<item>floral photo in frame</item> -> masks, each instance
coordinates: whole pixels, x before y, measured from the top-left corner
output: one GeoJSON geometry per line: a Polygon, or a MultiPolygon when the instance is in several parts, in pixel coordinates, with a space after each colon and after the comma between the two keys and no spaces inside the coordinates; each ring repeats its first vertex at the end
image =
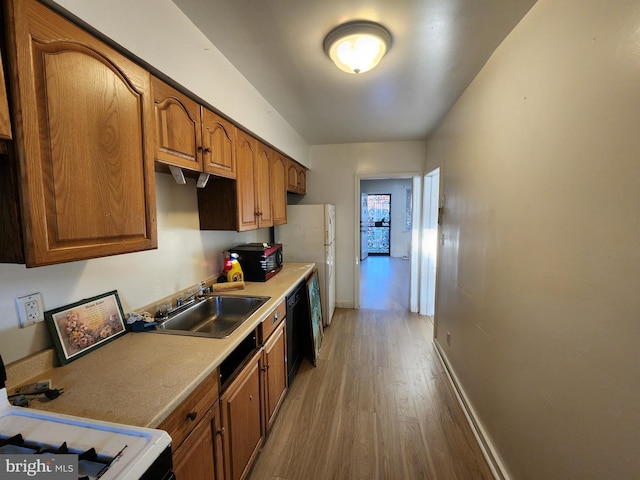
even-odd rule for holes
{"type": "Polygon", "coordinates": [[[116,290],[101,295],[79,301],[73,304],[44,312],[58,357],[62,365],[66,364],[100,347],[126,333],[123,310],[116,290]]]}

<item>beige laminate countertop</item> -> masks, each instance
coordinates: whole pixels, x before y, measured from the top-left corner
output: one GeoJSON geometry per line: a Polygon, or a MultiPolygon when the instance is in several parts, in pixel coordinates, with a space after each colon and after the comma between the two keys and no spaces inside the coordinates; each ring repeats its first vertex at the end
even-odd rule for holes
{"type": "MultiPolygon", "coordinates": [[[[129,333],[64,366],[32,370],[35,376],[21,384],[50,378],[53,388],[64,388],[64,394],[52,401],[31,400],[30,407],[53,412],[132,425],[155,428],[210,374],[219,366],[224,359],[252,330],[256,328],[296,285],[312,271],[315,265],[311,263],[287,263],[279,273],[266,282],[247,282],[244,290],[231,291],[224,294],[270,296],[270,300],[227,339],[217,339],[146,332],[129,333]]],[[[7,370],[10,382],[12,370],[16,371],[25,365],[8,365],[7,370]]]]}

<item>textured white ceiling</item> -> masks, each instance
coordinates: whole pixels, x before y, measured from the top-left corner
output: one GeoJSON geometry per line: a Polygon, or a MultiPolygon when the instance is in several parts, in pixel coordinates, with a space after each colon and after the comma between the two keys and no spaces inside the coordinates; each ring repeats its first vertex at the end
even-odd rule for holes
{"type": "Polygon", "coordinates": [[[172,0],[308,143],[313,144],[415,140],[424,140],[482,67],[499,44],[534,4],[534,0],[206,0],[172,0]],[[325,55],[322,46],[325,35],[338,24],[357,19],[376,21],[386,26],[393,35],[393,46],[375,70],[359,75],[351,75],[338,70],[325,55]]]}

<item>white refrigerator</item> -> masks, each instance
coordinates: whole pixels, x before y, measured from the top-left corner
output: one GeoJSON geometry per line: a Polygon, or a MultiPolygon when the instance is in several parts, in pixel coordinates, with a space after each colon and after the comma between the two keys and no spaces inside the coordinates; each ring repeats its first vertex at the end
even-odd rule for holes
{"type": "Polygon", "coordinates": [[[335,205],[329,204],[314,204],[310,205],[287,205],[287,223],[275,228],[275,241],[282,244],[284,262],[313,262],[317,265],[319,279],[323,321],[324,326],[328,326],[331,322],[335,307],[335,205]]]}

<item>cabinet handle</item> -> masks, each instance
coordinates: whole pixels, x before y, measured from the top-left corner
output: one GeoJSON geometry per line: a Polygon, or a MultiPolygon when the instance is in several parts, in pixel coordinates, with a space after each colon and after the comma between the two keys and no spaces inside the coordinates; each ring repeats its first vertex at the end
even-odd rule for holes
{"type": "Polygon", "coordinates": [[[197,146],[197,150],[198,152],[202,152],[203,150],[202,146],[197,146]]]}
{"type": "Polygon", "coordinates": [[[211,148],[207,147],[208,148],[204,148],[204,153],[207,154],[211,153],[211,148]]]}
{"type": "Polygon", "coordinates": [[[253,396],[251,394],[249,397],[250,402],[251,401],[253,400],[253,396]]]}
{"type": "Polygon", "coordinates": [[[274,323],[278,320],[279,316],[279,312],[276,311],[274,315],[272,320],[272,324],[274,323]]]}
{"type": "Polygon", "coordinates": [[[224,427],[223,427],[216,431],[217,436],[218,435],[223,436],[225,431],[224,427]]]}
{"type": "Polygon", "coordinates": [[[264,366],[260,369],[264,372],[266,372],[269,367],[269,365],[266,365],[264,366]]]}
{"type": "Polygon", "coordinates": [[[187,414],[187,419],[191,420],[189,421],[194,421],[197,417],[198,414],[197,411],[194,411],[187,414]]]}

